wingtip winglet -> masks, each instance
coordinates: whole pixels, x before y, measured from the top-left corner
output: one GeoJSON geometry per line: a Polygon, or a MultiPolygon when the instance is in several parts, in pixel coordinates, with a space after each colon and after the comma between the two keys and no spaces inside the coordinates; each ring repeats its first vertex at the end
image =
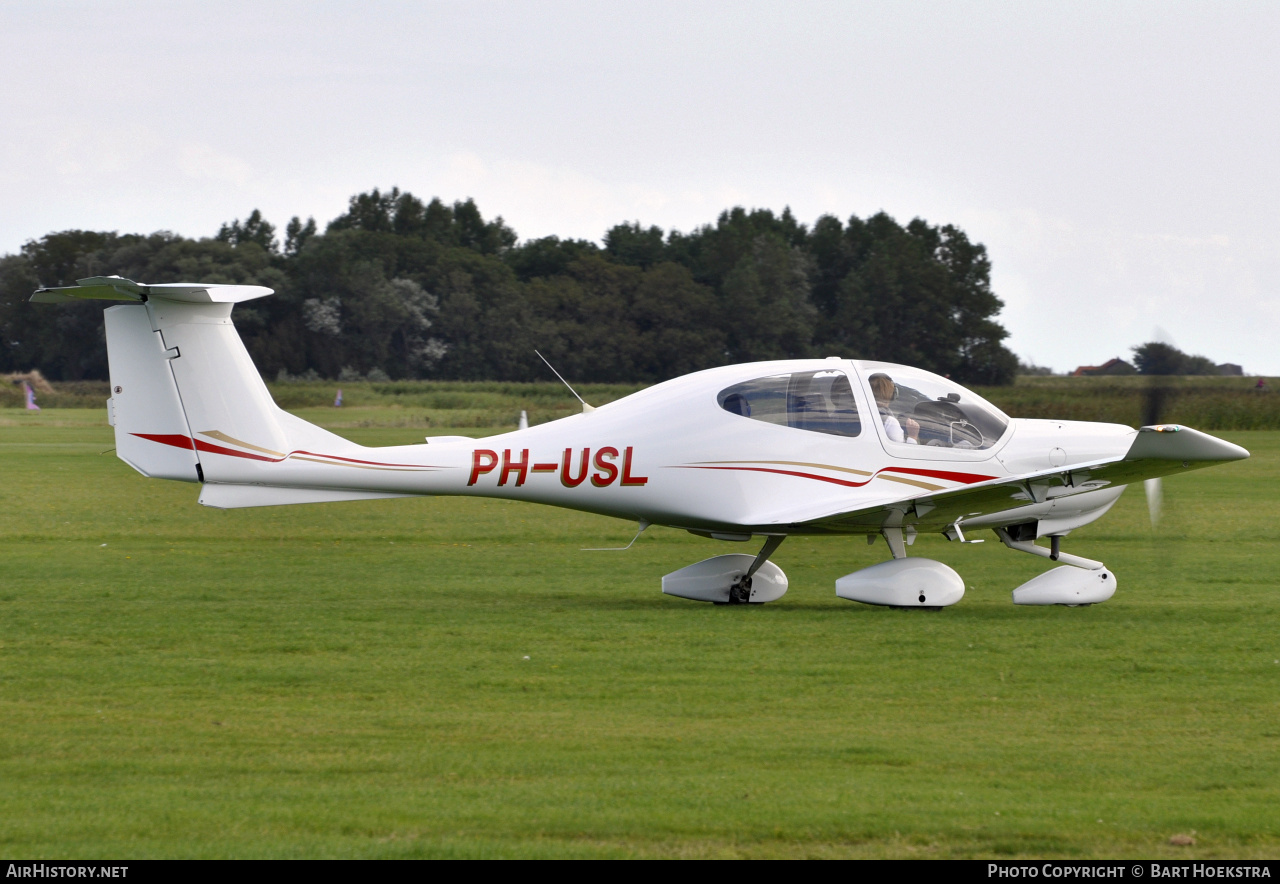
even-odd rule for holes
{"type": "Polygon", "coordinates": [[[1175,424],[1162,424],[1140,427],[1125,460],[1153,459],[1160,460],[1179,460],[1187,462],[1226,462],[1247,459],[1250,455],[1248,450],[1238,445],[1189,427],[1175,424]]]}

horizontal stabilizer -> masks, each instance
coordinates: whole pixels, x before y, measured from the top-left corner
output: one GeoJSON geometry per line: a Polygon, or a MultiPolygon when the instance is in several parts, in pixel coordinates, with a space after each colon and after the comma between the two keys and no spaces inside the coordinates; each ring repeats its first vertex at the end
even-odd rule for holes
{"type": "Polygon", "coordinates": [[[31,297],[30,301],[44,303],[57,303],[84,299],[142,301],[152,298],[189,303],[237,303],[273,294],[273,290],[264,286],[187,283],[144,285],[116,276],[82,278],[73,286],[38,289],[31,297]]]}
{"type": "Polygon", "coordinates": [[[338,490],[307,488],[292,488],[258,485],[209,484],[204,485],[199,500],[200,504],[214,508],[225,509],[375,499],[410,497],[414,495],[365,491],[338,490]]]}

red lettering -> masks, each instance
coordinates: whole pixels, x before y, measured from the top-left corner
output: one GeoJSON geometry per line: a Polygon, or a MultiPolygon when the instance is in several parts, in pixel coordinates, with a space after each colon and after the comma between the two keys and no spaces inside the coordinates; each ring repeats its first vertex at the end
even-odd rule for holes
{"type": "Polygon", "coordinates": [[[561,471],[561,482],[566,487],[578,487],[586,478],[588,473],[590,448],[583,448],[580,460],[580,468],[578,477],[572,477],[570,468],[572,453],[572,449],[566,448],[563,455],[561,471]]]}
{"type": "Polygon", "coordinates": [[[633,447],[628,446],[625,450],[621,484],[623,486],[642,486],[647,483],[648,477],[631,475],[633,451],[633,447]]]}
{"type": "Polygon", "coordinates": [[[606,461],[605,458],[616,459],[619,453],[615,447],[605,447],[598,450],[594,458],[594,464],[600,472],[594,473],[591,477],[592,484],[597,487],[604,487],[610,485],[617,479],[618,471],[616,466],[606,461]]]}
{"type": "Polygon", "coordinates": [[[474,450],[473,455],[473,465],[467,486],[475,485],[480,475],[489,473],[496,467],[498,460],[496,452],[489,450],[474,450]],[[482,459],[487,461],[482,464],[482,459]]]}
{"type": "Polygon", "coordinates": [[[512,472],[517,474],[515,485],[520,486],[526,482],[529,466],[529,449],[522,449],[522,460],[511,462],[511,449],[505,449],[503,455],[503,463],[498,484],[500,486],[505,485],[508,478],[512,472]]]}

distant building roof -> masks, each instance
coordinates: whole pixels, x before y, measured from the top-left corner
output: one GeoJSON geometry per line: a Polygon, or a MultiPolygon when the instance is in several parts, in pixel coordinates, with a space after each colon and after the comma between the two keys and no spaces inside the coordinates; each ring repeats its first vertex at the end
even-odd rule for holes
{"type": "Polygon", "coordinates": [[[1099,366],[1080,366],[1070,375],[1076,377],[1102,375],[1125,375],[1137,373],[1135,367],[1116,356],[1099,366]]]}
{"type": "Polygon", "coordinates": [[[1224,363],[1216,366],[1218,373],[1224,376],[1243,376],[1243,366],[1236,364],[1224,363]]]}

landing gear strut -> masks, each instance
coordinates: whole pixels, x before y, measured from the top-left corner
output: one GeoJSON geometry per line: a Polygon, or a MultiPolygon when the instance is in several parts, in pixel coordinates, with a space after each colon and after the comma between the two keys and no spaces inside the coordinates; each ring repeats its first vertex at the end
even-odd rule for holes
{"type": "Polygon", "coordinates": [[[783,536],[768,536],[759,555],[729,554],[717,556],[687,566],[664,576],[662,580],[662,593],[683,598],[723,605],[757,605],[777,600],[787,592],[788,583],[785,573],[775,564],[768,559],[783,541],[783,536]]]}
{"type": "Polygon", "coordinates": [[[1034,544],[1034,533],[1026,540],[1014,540],[1016,526],[995,528],[1002,542],[1009,548],[1047,558],[1062,565],[1036,577],[1013,590],[1013,602],[1020,605],[1064,605],[1070,607],[1088,606],[1106,601],[1114,595],[1116,588],[1114,573],[1109,573],[1102,562],[1061,552],[1061,535],[1049,535],[1051,546],[1047,549],[1034,544]]]}
{"type": "Polygon", "coordinates": [[[778,548],[785,539],[785,535],[769,535],[760,553],[759,553],[746,573],[739,578],[731,585],[727,602],[720,603],[733,605],[750,603],[752,583],[752,576],[770,557],[778,548]]]}

